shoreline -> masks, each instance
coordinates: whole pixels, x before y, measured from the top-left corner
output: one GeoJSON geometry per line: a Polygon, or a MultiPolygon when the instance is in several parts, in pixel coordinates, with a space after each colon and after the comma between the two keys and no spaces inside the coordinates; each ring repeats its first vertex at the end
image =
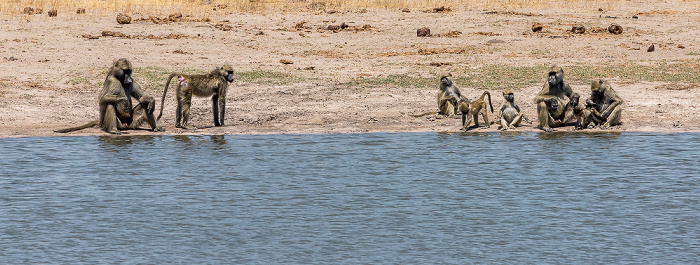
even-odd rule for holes
{"type": "MultiPolygon", "coordinates": [[[[174,128],[176,99],[172,91],[165,100],[163,117],[158,123],[166,132],[131,131],[130,135],[312,134],[321,133],[424,132],[459,133],[460,120],[431,115],[418,118],[409,115],[437,110],[436,99],[439,75],[450,72],[456,86],[471,100],[490,90],[495,109],[503,102],[501,91],[514,90],[516,102],[532,122],[536,123],[536,107],[532,101],[545,83],[545,69],[556,63],[564,69],[566,83],[585,100],[589,97],[591,80],[602,78],[608,81],[623,100],[622,127],[609,130],[584,130],[575,132],[700,133],[700,46],[696,39],[700,8],[689,8],[666,3],[658,3],[654,6],[631,6],[608,11],[543,9],[534,11],[535,17],[515,12],[484,13],[480,10],[457,10],[443,13],[403,12],[399,10],[373,9],[363,13],[344,12],[280,13],[265,14],[239,13],[222,14],[210,22],[176,22],[159,24],[144,20],[123,25],[117,24],[113,15],[85,16],[63,13],[56,17],[38,15],[6,20],[0,27],[0,64],[5,75],[0,80],[0,138],[87,135],[109,135],[96,128],[65,134],[54,134],[53,130],[83,124],[98,118],[97,96],[110,64],[118,58],[128,58],[134,66],[134,78],[156,101],[158,110],[165,82],[170,72],[205,73],[224,64],[233,65],[235,80],[227,87],[225,127],[213,127],[210,98],[193,98],[190,125],[204,129],[187,131],[174,128]],[[621,25],[625,31],[619,35],[603,32],[570,33],[573,24],[582,24],[589,28],[609,26],[612,22],[621,25]],[[435,36],[417,37],[416,28],[430,27],[435,36]],[[345,23],[355,30],[329,30],[327,26],[345,23]],[[640,13],[635,20],[628,15],[649,9],[669,11],[640,13]],[[545,25],[541,32],[532,32],[533,22],[545,25]],[[656,50],[648,52],[646,48],[653,44],[656,50]],[[103,35],[105,31],[124,34],[103,35]]],[[[519,128],[515,132],[541,132],[531,124],[519,128]]],[[[467,133],[496,132],[496,124],[488,129],[474,129],[467,133]]],[[[554,132],[573,132],[573,126],[557,128],[554,132]]],[[[489,113],[490,120],[495,120],[495,113],[489,113]]]]}

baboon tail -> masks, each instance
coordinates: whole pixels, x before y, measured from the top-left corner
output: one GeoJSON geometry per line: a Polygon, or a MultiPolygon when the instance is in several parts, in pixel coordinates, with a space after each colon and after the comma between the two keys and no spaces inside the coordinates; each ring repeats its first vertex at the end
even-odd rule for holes
{"type": "Polygon", "coordinates": [[[487,91],[486,91],[482,94],[482,98],[483,98],[485,94],[486,95],[488,96],[488,100],[490,108],[491,108],[491,112],[493,113],[494,112],[493,108],[494,109],[491,101],[491,97],[489,92],[487,91]]]}
{"type": "Polygon", "coordinates": [[[159,121],[162,115],[163,110],[164,106],[164,102],[167,92],[170,83],[173,77],[180,75],[176,73],[172,73],[167,80],[166,83],[162,97],[161,102],[161,106],[158,117],[157,116],[156,121],[159,121]]]}
{"type": "Polygon", "coordinates": [[[414,117],[421,117],[429,115],[437,114],[439,112],[432,111],[434,112],[428,112],[420,114],[415,114],[417,115],[411,114],[409,114],[409,116],[414,117]]]}
{"type": "Polygon", "coordinates": [[[66,133],[84,129],[96,126],[100,123],[97,121],[92,121],[90,122],[80,126],[72,127],[64,129],[54,130],[54,132],[61,133],[66,133]]]}

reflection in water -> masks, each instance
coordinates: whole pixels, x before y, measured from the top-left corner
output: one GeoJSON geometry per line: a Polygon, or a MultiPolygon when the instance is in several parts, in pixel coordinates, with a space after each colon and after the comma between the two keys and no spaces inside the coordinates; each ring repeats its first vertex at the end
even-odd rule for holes
{"type": "Polygon", "coordinates": [[[171,264],[175,263],[202,264],[240,263],[245,264],[467,264],[476,261],[489,264],[631,264],[694,264],[699,260],[700,232],[700,134],[541,133],[510,131],[503,132],[276,135],[211,135],[67,137],[0,139],[0,264],[93,264],[116,263],[171,264]]]}
{"type": "Polygon", "coordinates": [[[558,131],[550,132],[545,132],[541,131],[536,133],[537,137],[541,140],[550,140],[572,138],[602,138],[613,139],[618,138],[622,134],[619,132],[592,132],[588,131],[582,132],[556,132],[558,131]]]}

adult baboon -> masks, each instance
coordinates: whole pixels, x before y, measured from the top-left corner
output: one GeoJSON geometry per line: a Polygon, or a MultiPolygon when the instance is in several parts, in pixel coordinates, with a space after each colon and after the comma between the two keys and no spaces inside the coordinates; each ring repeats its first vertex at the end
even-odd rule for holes
{"type": "Polygon", "coordinates": [[[156,120],[153,115],[155,107],[155,102],[154,98],[144,93],[139,84],[133,80],[132,75],[133,67],[128,59],[122,58],[117,60],[109,70],[102,89],[99,94],[98,99],[100,110],[100,116],[98,121],[90,122],[84,125],[55,131],[65,133],[99,125],[103,131],[113,134],[121,134],[120,130],[131,129],[136,129],[146,120],[150,126],[152,131],[158,131],[162,129],[156,126],[156,120]],[[136,107],[132,107],[132,97],[136,98],[139,102],[136,107]],[[134,115],[142,110],[138,118],[134,119],[134,115]]]}
{"type": "Polygon", "coordinates": [[[514,94],[512,90],[507,90],[503,92],[503,96],[505,100],[498,110],[497,115],[497,120],[501,126],[501,130],[506,130],[514,128],[520,126],[521,121],[524,119],[527,121],[527,117],[521,111],[519,107],[514,101],[514,94]]]}
{"type": "Polygon", "coordinates": [[[484,98],[487,94],[490,108],[491,106],[491,111],[493,114],[493,107],[491,102],[490,93],[487,91],[485,91],[480,98],[470,103],[463,101],[460,103],[458,108],[461,113],[462,119],[462,130],[466,130],[466,129],[473,119],[475,125],[474,126],[475,128],[479,128],[478,117],[479,112],[481,112],[486,126],[488,128],[490,127],[490,123],[488,119],[487,108],[486,110],[484,98]]]}
{"type": "Polygon", "coordinates": [[[421,114],[410,116],[416,117],[420,117],[428,115],[437,114],[446,115],[444,116],[450,117],[454,116],[458,110],[458,106],[460,102],[465,102],[469,103],[469,101],[466,97],[462,95],[460,91],[453,83],[450,79],[451,75],[449,72],[440,76],[440,83],[437,98],[439,112],[428,112],[421,114]]]}
{"type": "Polygon", "coordinates": [[[537,105],[537,109],[540,129],[551,132],[553,127],[568,125],[573,116],[573,108],[578,105],[580,96],[571,89],[568,85],[564,84],[564,72],[562,68],[557,66],[552,66],[548,73],[547,81],[543,88],[535,98],[534,101],[537,105]],[[568,103],[564,96],[569,97],[568,103]]]}
{"type": "Polygon", "coordinates": [[[592,129],[606,121],[600,114],[596,109],[592,107],[588,107],[576,106],[573,112],[576,117],[577,117],[577,121],[575,127],[577,129],[586,129],[584,128],[592,129]]]}
{"type": "Polygon", "coordinates": [[[610,126],[619,125],[621,120],[621,114],[622,110],[621,105],[623,101],[612,88],[607,81],[600,79],[592,81],[591,88],[591,97],[586,100],[586,105],[590,106],[599,112],[601,117],[606,121],[599,127],[602,129],[608,129],[610,126]]]}
{"type": "Polygon", "coordinates": [[[194,75],[189,75],[174,73],[170,75],[166,83],[161,102],[161,107],[158,120],[162,117],[163,105],[170,82],[174,77],[178,76],[176,88],[177,99],[176,122],[176,127],[188,129],[193,128],[188,126],[191,103],[192,96],[205,97],[211,96],[214,122],[215,126],[223,126],[224,122],[226,95],[228,84],[234,81],[234,72],[232,66],[227,65],[215,69],[208,74],[194,75]]]}

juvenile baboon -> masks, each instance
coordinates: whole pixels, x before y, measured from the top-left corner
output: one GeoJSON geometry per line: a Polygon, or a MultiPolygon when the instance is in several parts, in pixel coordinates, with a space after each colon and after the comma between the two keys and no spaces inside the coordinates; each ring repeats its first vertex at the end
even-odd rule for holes
{"type": "Polygon", "coordinates": [[[595,109],[605,121],[600,127],[602,129],[606,129],[613,125],[620,125],[622,108],[621,105],[623,101],[615,92],[607,81],[600,79],[592,81],[591,86],[591,97],[586,100],[586,105],[595,109]]]}
{"type": "Polygon", "coordinates": [[[527,117],[521,111],[519,107],[514,101],[514,94],[512,90],[507,90],[503,92],[503,96],[505,100],[498,110],[497,115],[497,121],[500,122],[501,130],[505,130],[512,129],[519,126],[521,122],[524,118],[527,122],[527,117]]]}
{"type": "Polygon", "coordinates": [[[449,73],[440,76],[440,83],[437,98],[439,112],[428,112],[421,114],[410,116],[416,117],[420,117],[433,114],[439,114],[444,115],[448,117],[452,117],[457,113],[458,109],[458,103],[465,102],[469,103],[469,101],[466,97],[462,95],[460,91],[453,83],[450,79],[452,75],[449,73]]]}
{"type": "Polygon", "coordinates": [[[577,117],[577,121],[575,127],[577,129],[586,129],[584,128],[592,129],[604,122],[605,120],[596,109],[592,107],[588,107],[576,106],[573,112],[576,117],[577,117]]]}
{"type": "Polygon", "coordinates": [[[110,68],[104,83],[103,88],[99,94],[98,99],[100,110],[100,116],[98,121],[93,121],[83,125],[75,127],[60,130],[56,130],[56,132],[64,133],[92,127],[98,125],[106,132],[114,134],[121,134],[120,130],[131,129],[136,129],[146,120],[150,126],[152,131],[158,131],[162,129],[157,127],[153,112],[155,108],[155,102],[154,98],[144,93],[139,84],[134,81],[131,76],[133,68],[129,60],[124,58],[120,58],[110,68]],[[136,98],[139,102],[136,107],[132,107],[132,97],[136,98]],[[142,111],[138,118],[134,119],[136,113],[142,111]]]}
{"type": "Polygon", "coordinates": [[[226,96],[227,88],[229,83],[234,81],[234,72],[232,66],[228,65],[223,66],[215,69],[208,74],[194,75],[189,75],[172,73],[167,80],[161,102],[161,107],[158,120],[162,117],[163,105],[170,82],[174,77],[178,76],[176,88],[177,99],[176,122],[176,127],[188,129],[193,128],[188,126],[191,103],[192,96],[205,97],[211,96],[214,122],[215,126],[224,126],[226,96]]]}
{"type": "Polygon", "coordinates": [[[578,105],[580,96],[572,90],[569,86],[564,84],[564,72],[562,68],[557,66],[552,66],[548,72],[548,76],[543,88],[535,98],[534,101],[537,106],[537,110],[540,129],[551,132],[553,127],[568,125],[573,116],[573,108],[578,105]],[[565,96],[570,99],[566,102],[565,96]]]}
{"type": "Polygon", "coordinates": [[[479,128],[478,117],[479,112],[481,112],[486,126],[487,128],[491,127],[488,118],[487,110],[485,106],[484,97],[488,94],[488,101],[491,108],[491,112],[493,113],[493,107],[491,101],[490,93],[487,91],[485,91],[480,98],[470,103],[463,101],[459,104],[459,110],[462,116],[462,130],[466,130],[466,129],[473,119],[475,125],[474,126],[475,128],[479,128]]]}

